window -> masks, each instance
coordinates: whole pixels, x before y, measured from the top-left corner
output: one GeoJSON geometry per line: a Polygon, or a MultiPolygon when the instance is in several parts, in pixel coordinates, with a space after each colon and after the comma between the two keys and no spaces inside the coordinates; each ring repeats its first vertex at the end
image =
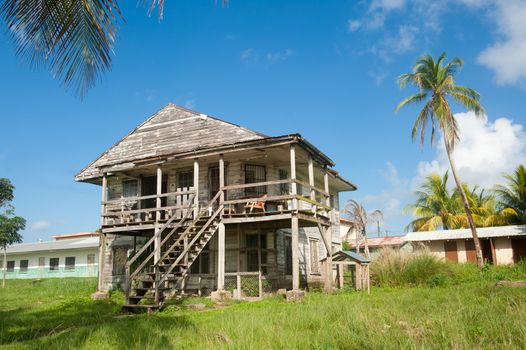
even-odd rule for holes
{"type": "Polygon", "coordinates": [[[320,272],[319,266],[318,245],[318,240],[311,239],[309,240],[310,254],[310,258],[311,274],[319,274],[320,272]]]}
{"type": "Polygon", "coordinates": [[[65,270],[74,270],[75,268],[75,257],[66,257],[65,262],[65,270]]]}
{"type": "MultiPolygon", "coordinates": [[[[279,185],[280,196],[281,195],[288,195],[290,192],[289,188],[289,184],[285,183],[283,183],[279,185]]],[[[279,178],[280,180],[284,180],[289,179],[289,174],[287,170],[283,169],[279,169],[279,178]]]]}
{"type": "Polygon", "coordinates": [[[49,270],[52,271],[58,271],[59,269],[59,258],[50,258],[49,263],[49,270]]]}
{"type": "Polygon", "coordinates": [[[8,272],[14,272],[15,265],[15,261],[7,261],[7,267],[6,265],[7,271],[8,272]]]}
{"type": "Polygon", "coordinates": [[[39,268],[42,269],[45,267],[45,257],[39,257],[38,264],[39,268]]]}
{"type": "MultiPolygon", "coordinates": [[[[245,164],[245,184],[264,182],[266,181],[266,170],[265,166],[245,164]]],[[[263,195],[267,192],[266,186],[260,186],[256,187],[250,187],[245,189],[245,196],[254,196],[259,197],[263,195]]]]}
{"type": "Polygon", "coordinates": [[[190,188],[194,186],[194,174],[193,170],[187,170],[183,171],[178,171],[177,174],[177,188],[190,188]]]}
{"type": "Polygon", "coordinates": [[[266,232],[261,234],[252,234],[246,235],[246,251],[247,271],[251,272],[260,270],[264,273],[268,272],[267,271],[268,252],[267,247],[267,236],[266,232]]]}
{"type": "Polygon", "coordinates": [[[88,266],[93,266],[95,263],[95,254],[88,254],[87,257],[87,262],[88,266]]]}
{"type": "Polygon", "coordinates": [[[138,181],[136,180],[125,180],[122,182],[123,188],[123,197],[127,198],[128,197],[133,197],[137,196],[138,192],[138,181]]]}
{"type": "Polygon", "coordinates": [[[26,273],[28,270],[28,260],[20,260],[20,264],[19,271],[21,273],[26,273]]]}
{"type": "Polygon", "coordinates": [[[220,188],[219,183],[220,179],[219,178],[219,166],[209,167],[209,198],[211,199],[216,195],[220,188]]]}

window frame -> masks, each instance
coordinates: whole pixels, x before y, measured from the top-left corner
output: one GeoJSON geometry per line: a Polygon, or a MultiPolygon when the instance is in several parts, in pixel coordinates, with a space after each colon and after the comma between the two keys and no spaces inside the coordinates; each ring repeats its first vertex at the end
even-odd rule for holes
{"type": "Polygon", "coordinates": [[[28,272],[29,260],[27,259],[21,259],[19,262],[19,272],[22,273],[26,273],[28,272]],[[25,263],[23,264],[23,261],[25,263]],[[25,265],[26,266],[22,266],[24,265],[25,265]]]}
{"type": "Polygon", "coordinates": [[[60,269],[60,258],[58,257],[52,257],[54,258],[49,258],[49,271],[52,272],[58,272],[60,269]],[[51,262],[55,262],[56,260],[56,265],[51,262]]]}
{"type": "MultiPolygon", "coordinates": [[[[76,267],[76,256],[67,256],[69,257],[65,257],[65,263],[64,270],[67,271],[74,271],[76,267]],[[68,259],[73,259],[73,264],[69,263],[68,265],[68,259]]],[[[71,260],[70,261],[71,263],[71,260]]]]}
{"type": "MultiPolygon", "coordinates": [[[[244,175],[244,183],[247,184],[265,182],[267,181],[267,166],[259,164],[245,163],[243,171],[244,175]],[[253,168],[253,179],[246,175],[250,168],[253,168]],[[262,176],[258,177],[261,173],[258,173],[257,169],[262,170],[262,176]]],[[[256,198],[267,194],[267,186],[259,186],[255,187],[248,187],[244,189],[244,193],[246,197],[256,198]]]]}
{"type": "Polygon", "coordinates": [[[176,184],[176,189],[182,188],[180,189],[192,188],[195,186],[194,181],[194,169],[190,168],[185,168],[187,169],[180,169],[176,170],[175,178],[176,184]],[[181,182],[185,182],[186,181],[185,185],[190,184],[192,184],[189,186],[182,186],[181,182]],[[183,176],[187,178],[182,179],[183,176]]]}
{"type": "Polygon", "coordinates": [[[13,273],[15,270],[16,263],[15,260],[8,260],[6,263],[6,272],[9,273],[13,273]],[[12,265],[11,267],[9,266],[12,265]]]}

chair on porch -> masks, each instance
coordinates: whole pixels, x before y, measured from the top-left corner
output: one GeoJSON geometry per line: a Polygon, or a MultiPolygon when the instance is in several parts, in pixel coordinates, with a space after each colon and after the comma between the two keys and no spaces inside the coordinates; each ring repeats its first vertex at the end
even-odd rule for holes
{"type": "Polygon", "coordinates": [[[265,206],[266,202],[266,198],[268,197],[267,193],[260,198],[262,200],[257,201],[253,201],[247,202],[245,206],[244,205],[245,213],[247,213],[247,210],[250,214],[255,210],[259,210],[257,211],[265,212],[266,211],[265,206]]]}

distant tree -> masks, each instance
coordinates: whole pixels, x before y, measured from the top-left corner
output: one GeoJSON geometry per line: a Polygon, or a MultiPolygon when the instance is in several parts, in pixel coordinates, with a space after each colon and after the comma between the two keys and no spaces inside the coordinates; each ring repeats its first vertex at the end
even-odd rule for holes
{"type": "Polygon", "coordinates": [[[8,178],[0,178],[0,209],[3,210],[0,214],[0,245],[3,249],[3,275],[2,288],[5,288],[6,268],[7,268],[6,251],[8,245],[21,242],[23,238],[19,232],[25,228],[26,221],[24,218],[14,215],[14,208],[11,203],[14,197],[14,187],[8,178]]]}
{"type": "Polygon", "coordinates": [[[452,155],[456,144],[459,140],[459,134],[458,125],[449,102],[450,99],[472,111],[478,116],[483,116],[484,110],[480,103],[480,94],[469,87],[456,85],[454,78],[455,73],[463,66],[463,61],[458,58],[452,59],[449,63],[445,63],[445,52],[439,56],[437,61],[430,55],[424,55],[417,60],[410,73],[401,75],[398,80],[400,87],[404,88],[409,84],[417,88],[418,92],[400,102],[395,109],[395,113],[408,104],[424,103],[424,107],[420,112],[412,128],[412,135],[413,141],[419,133],[420,145],[423,145],[425,132],[428,125],[431,129],[431,143],[433,143],[437,127],[443,133],[445,147],[451,169],[466,215],[473,238],[477,257],[477,264],[482,268],[483,260],[480,244],[471,210],[454,162],[452,155]]]}
{"type": "Polygon", "coordinates": [[[506,174],[505,179],[507,183],[503,185],[495,185],[494,192],[497,198],[497,206],[501,213],[508,218],[510,224],[522,224],[526,223],[526,169],[523,165],[519,165],[512,174],[506,174]]]}
{"type": "Polygon", "coordinates": [[[414,231],[429,231],[436,230],[441,228],[445,230],[456,228],[459,224],[459,213],[461,205],[456,197],[455,192],[449,190],[447,186],[448,178],[447,170],[442,177],[436,173],[431,174],[426,177],[418,190],[414,192],[416,199],[415,203],[407,206],[405,210],[411,211],[416,218],[408,225],[406,229],[414,231]]]}
{"type": "Polygon", "coordinates": [[[379,210],[375,210],[368,214],[364,207],[361,204],[354,200],[348,200],[343,210],[342,214],[347,217],[349,221],[351,221],[354,226],[356,230],[356,250],[359,254],[360,245],[360,241],[363,240],[364,244],[364,256],[369,257],[369,252],[367,240],[366,228],[370,221],[378,221],[383,219],[383,213],[379,210]]]}

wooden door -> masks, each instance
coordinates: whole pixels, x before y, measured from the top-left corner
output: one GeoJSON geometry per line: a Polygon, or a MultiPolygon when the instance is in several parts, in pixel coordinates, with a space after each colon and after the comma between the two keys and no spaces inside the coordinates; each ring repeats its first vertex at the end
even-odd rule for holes
{"type": "Polygon", "coordinates": [[[444,241],[444,247],[446,260],[449,261],[458,262],[458,257],[457,242],[455,241],[444,241]]]}
{"type": "Polygon", "coordinates": [[[466,257],[468,262],[475,263],[476,263],[476,254],[474,242],[473,240],[466,240],[465,243],[466,257]]]}
{"type": "Polygon", "coordinates": [[[526,259],[526,239],[524,238],[511,238],[512,247],[513,253],[513,258],[515,263],[519,262],[521,260],[526,259]]]}

